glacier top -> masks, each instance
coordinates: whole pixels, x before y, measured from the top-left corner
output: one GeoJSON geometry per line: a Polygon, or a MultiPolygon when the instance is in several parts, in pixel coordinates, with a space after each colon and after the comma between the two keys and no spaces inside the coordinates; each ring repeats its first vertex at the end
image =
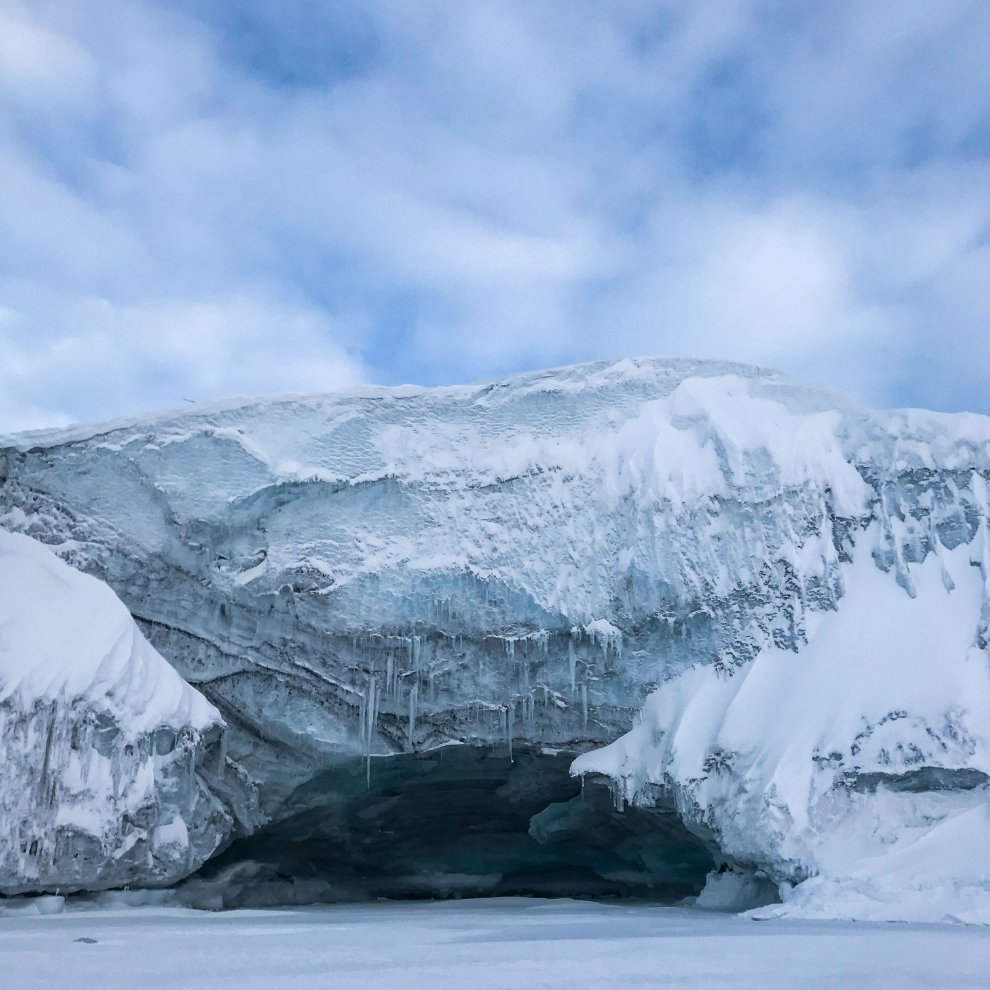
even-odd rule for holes
{"type": "MultiPolygon", "coordinates": [[[[573,366],[530,373],[482,385],[439,387],[367,387],[324,394],[219,400],[136,418],[0,437],[0,445],[24,451],[82,443],[113,451],[186,446],[236,447],[251,460],[255,485],[240,474],[225,497],[279,481],[320,481],[343,484],[390,478],[487,485],[534,471],[558,470],[581,474],[595,466],[609,470],[647,456],[660,474],[647,485],[648,491],[688,498],[704,490],[716,495],[726,481],[740,483],[768,459],[776,482],[801,482],[809,471],[831,471],[839,459],[848,463],[885,462],[895,469],[932,466],[968,468],[990,466],[990,419],[976,414],[943,414],[918,410],[870,412],[833,393],[793,384],[778,372],[732,363],[645,358],[573,366]]],[[[610,479],[623,488],[630,479],[610,479]]]]}

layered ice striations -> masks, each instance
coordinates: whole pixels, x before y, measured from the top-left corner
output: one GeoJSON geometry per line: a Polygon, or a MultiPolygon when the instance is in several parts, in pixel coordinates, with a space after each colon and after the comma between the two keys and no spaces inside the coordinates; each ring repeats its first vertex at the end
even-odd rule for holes
{"type": "Polygon", "coordinates": [[[100,889],[130,883],[157,885],[175,882],[210,857],[229,835],[234,822],[209,784],[222,779],[221,717],[214,707],[180,678],[144,638],[121,602],[106,585],[69,567],[33,539],[0,531],[0,759],[4,773],[0,797],[0,891],[100,889]]]}
{"type": "Polygon", "coordinates": [[[646,697],[659,688],[630,736],[579,766],[614,776],[631,801],[668,803],[727,857],[785,883],[802,880],[833,862],[812,839],[823,823],[861,822],[887,799],[930,818],[924,800],[983,801],[990,560],[987,542],[990,422],[984,417],[908,411],[871,412],[756,368],[709,363],[638,360],[553,370],[478,387],[369,389],[323,396],[224,402],[138,421],[19,436],[0,443],[0,526],[35,535],[65,559],[114,587],[156,648],[219,709],[228,725],[229,756],[255,781],[257,803],[233,812],[242,832],[278,817],[296,789],[345,761],[377,759],[450,745],[581,750],[613,742],[631,727],[646,697]],[[802,730],[793,748],[775,727],[779,708],[802,730]],[[920,636],[952,612],[951,636],[920,636]],[[939,685],[939,691],[900,692],[900,682],[939,685]],[[732,712],[758,712],[741,728],[732,712]]]}

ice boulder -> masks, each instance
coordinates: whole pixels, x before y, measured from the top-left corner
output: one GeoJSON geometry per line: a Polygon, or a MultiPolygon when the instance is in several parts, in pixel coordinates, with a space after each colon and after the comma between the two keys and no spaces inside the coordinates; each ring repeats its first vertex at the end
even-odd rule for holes
{"type": "Polygon", "coordinates": [[[180,677],[147,641],[110,587],[62,562],[48,548],[28,537],[0,530],[0,763],[4,770],[0,793],[0,893],[108,888],[127,884],[158,885],[171,883],[200,866],[228,837],[233,820],[209,784],[223,778],[222,721],[216,709],[180,677]]]}

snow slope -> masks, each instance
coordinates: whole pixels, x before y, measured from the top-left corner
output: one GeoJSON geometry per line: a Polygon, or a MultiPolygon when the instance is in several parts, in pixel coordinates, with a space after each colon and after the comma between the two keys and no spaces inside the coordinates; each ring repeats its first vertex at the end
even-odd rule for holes
{"type": "Polygon", "coordinates": [[[96,888],[129,882],[168,883],[186,874],[212,853],[228,834],[232,822],[197,774],[217,764],[222,723],[218,711],[184,681],[148,643],[111,589],[95,578],[77,572],[33,539],[0,530],[0,760],[5,770],[0,796],[0,893],[24,890],[96,888]]]}
{"type": "Polygon", "coordinates": [[[797,652],[769,646],[738,670],[698,665],[665,682],[647,702],[640,724],[610,746],[577,759],[572,773],[603,773],[619,783],[627,801],[672,800],[684,821],[719,847],[722,856],[781,884],[786,904],[769,912],[908,920],[990,921],[990,657],[976,643],[986,588],[981,568],[986,550],[985,529],[972,545],[934,552],[920,564],[907,565],[912,595],[877,568],[872,557],[880,532],[872,525],[842,573],[845,592],[836,611],[818,614],[808,623],[806,644],[797,652]]]}

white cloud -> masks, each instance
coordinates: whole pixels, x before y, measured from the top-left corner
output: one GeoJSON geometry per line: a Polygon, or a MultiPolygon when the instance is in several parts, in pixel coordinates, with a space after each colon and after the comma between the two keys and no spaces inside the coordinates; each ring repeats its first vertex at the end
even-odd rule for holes
{"type": "Polygon", "coordinates": [[[0,94],[20,104],[46,112],[54,107],[75,109],[93,94],[97,72],[96,61],[85,47],[73,38],[47,28],[39,21],[33,20],[29,7],[12,4],[8,10],[0,10],[0,94]]]}
{"type": "Polygon", "coordinates": [[[320,389],[374,376],[389,381],[478,379],[527,366],[633,353],[691,354],[768,363],[872,401],[990,408],[979,362],[987,359],[990,77],[985,51],[990,7],[978,1],[849,3],[794,8],[741,0],[723,4],[574,2],[565,16],[554,2],[367,3],[341,32],[336,8],[278,3],[214,8],[151,0],[11,0],[0,11],[0,189],[0,429],[57,418],[92,418],[221,393],[320,389]],[[323,79],[317,70],[323,50],[335,52],[323,79]]]}
{"type": "Polygon", "coordinates": [[[57,329],[46,341],[27,346],[17,343],[19,316],[8,312],[0,325],[0,341],[7,359],[0,366],[0,419],[7,430],[78,418],[72,414],[99,388],[105,409],[139,410],[228,395],[326,391],[355,384],[366,377],[364,366],[334,341],[334,326],[321,311],[258,294],[179,300],[145,300],[127,306],[96,298],[70,299],[48,309],[49,316],[57,321],[57,329]],[[44,405],[35,401],[39,382],[45,382],[44,405]]]}

